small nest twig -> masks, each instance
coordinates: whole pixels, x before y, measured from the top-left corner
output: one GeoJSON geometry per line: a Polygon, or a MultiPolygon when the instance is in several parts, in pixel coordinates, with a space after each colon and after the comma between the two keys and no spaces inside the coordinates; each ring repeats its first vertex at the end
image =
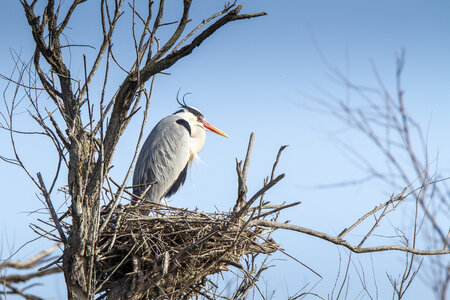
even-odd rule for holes
{"type": "MultiPolygon", "coordinates": [[[[207,276],[226,270],[229,266],[240,267],[239,259],[250,254],[267,254],[275,252],[280,247],[270,239],[265,238],[270,231],[250,226],[241,218],[235,219],[236,213],[207,213],[167,207],[161,208],[139,206],[118,206],[100,238],[98,246],[97,271],[97,282],[98,292],[107,292],[110,299],[131,298],[170,298],[175,299],[188,298],[194,295],[207,293],[205,286],[207,276]],[[150,216],[143,215],[141,210],[154,211],[150,216]]],[[[107,216],[107,209],[101,215],[107,216]]]]}

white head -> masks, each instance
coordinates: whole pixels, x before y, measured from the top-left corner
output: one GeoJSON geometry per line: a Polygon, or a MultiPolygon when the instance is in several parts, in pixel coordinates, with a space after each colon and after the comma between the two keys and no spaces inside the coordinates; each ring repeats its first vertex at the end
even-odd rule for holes
{"type": "Polygon", "coordinates": [[[185,103],[181,103],[177,100],[182,108],[178,111],[173,114],[176,115],[188,122],[190,128],[188,129],[191,138],[190,143],[190,161],[200,152],[204,144],[206,137],[205,129],[225,137],[230,137],[222,131],[212,125],[206,121],[204,115],[197,109],[191,106],[187,106],[185,103]]]}

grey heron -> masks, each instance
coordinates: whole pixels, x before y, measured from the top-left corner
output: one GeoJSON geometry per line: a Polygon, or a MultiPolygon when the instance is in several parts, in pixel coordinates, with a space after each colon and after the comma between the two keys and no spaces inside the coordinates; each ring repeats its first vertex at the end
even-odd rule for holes
{"type": "Polygon", "coordinates": [[[202,149],[206,138],[206,130],[210,131],[223,136],[228,137],[225,133],[215,127],[206,121],[203,114],[197,109],[191,106],[187,106],[183,98],[183,104],[177,98],[177,102],[181,105],[181,109],[172,114],[160,120],[150,133],[142,147],[137,160],[133,177],[133,194],[141,198],[145,201],[159,203],[164,202],[166,197],[169,197],[179,190],[184,183],[187,175],[187,170],[192,161],[202,149]]]}

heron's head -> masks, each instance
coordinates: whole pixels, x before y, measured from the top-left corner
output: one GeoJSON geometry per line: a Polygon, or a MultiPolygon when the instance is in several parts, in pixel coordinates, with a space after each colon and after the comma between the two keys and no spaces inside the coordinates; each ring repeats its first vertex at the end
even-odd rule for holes
{"type": "Polygon", "coordinates": [[[183,103],[181,103],[177,96],[177,102],[181,105],[181,109],[174,114],[178,114],[190,124],[190,126],[196,126],[215,133],[225,137],[229,137],[228,135],[205,120],[205,118],[201,111],[194,107],[186,105],[185,101],[183,96],[183,103]]]}

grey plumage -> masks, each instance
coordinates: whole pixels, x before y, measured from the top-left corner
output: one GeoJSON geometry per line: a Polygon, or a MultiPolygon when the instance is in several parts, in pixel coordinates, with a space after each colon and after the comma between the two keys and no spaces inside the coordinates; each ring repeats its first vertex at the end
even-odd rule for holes
{"type": "Polygon", "coordinates": [[[162,119],[153,129],[143,145],[136,164],[133,177],[133,194],[139,197],[144,196],[144,201],[159,203],[166,197],[173,195],[184,183],[187,176],[187,170],[194,157],[199,153],[203,146],[206,138],[205,129],[227,137],[227,135],[207,122],[201,112],[194,108],[182,104],[182,109],[173,114],[162,119]],[[146,194],[142,195],[151,183],[153,183],[146,194]]]}
{"type": "Polygon", "coordinates": [[[180,119],[177,115],[169,115],[161,120],[150,133],[145,142],[139,155],[133,177],[133,185],[142,185],[134,188],[133,194],[140,196],[142,192],[144,192],[146,188],[145,184],[156,182],[147,193],[145,197],[147,201],[159,203],[176,181],[177,189],[172,191],[169,196],[181,187],[186,179],[186,175],[179,177],[183,170],[187,168],[190,154],[188,147],[183,146],[189,144],[190,136],[189,131],[182,125],[176,122],[180,119]]]}

